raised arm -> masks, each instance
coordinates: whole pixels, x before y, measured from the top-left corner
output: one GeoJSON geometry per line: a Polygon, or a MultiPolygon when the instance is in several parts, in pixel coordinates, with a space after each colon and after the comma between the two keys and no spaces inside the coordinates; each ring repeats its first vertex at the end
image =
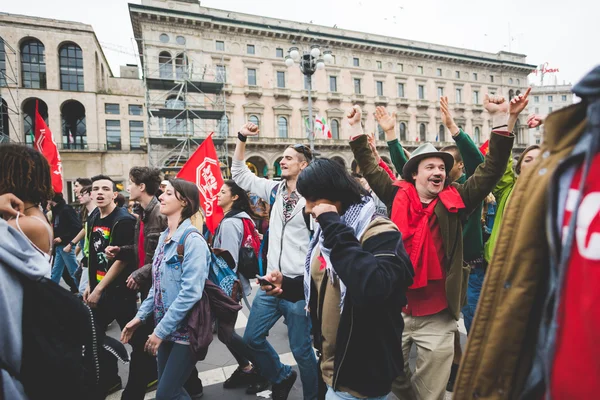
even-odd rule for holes
{"type": "Polygon", "coordinates": [[[384,107],[378,106],[375,113],[375,118],[384,131],[385,133],[387,143],[390,153],[391,160],[398,173],[401,174],[404,166],[408,159],[401,145],[396,136],[395,126],[396,122],[396,113],[394,112],[390,115],[384,107]]]}
{"type": "Polygon", "coordinates": [[[245,190],[256,194],[268,202],[272,190],[278,183],[278,182],[258,177],[250,171],[244,161],[245,155],[245,150],[247,137],[258,135],[259,131],[258,127],[251,123],[246,123],[239,132],[235,150],[232,160],[232,168],[231,166],[232,179],[241,187],[245,190]]]}

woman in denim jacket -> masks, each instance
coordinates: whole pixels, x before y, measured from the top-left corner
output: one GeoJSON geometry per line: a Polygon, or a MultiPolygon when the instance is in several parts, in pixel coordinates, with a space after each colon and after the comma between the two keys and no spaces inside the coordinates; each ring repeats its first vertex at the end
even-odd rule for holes
{"type": "Polygon", "coordinates": [[[157,356],[159,381],[156,396],[157,400],[168,399],[191,399],[183,387],[195,364],[195,359],[189,348],[189,334],[186,321],[190,310],[201,298],[208,273],[210,258],[210,251],[205,241],[197,231],[187,236],[184,245],[185,249],[183,261],[178,260],[177,246],[185,231],[192,226],[189,218],[199,210],[199,193],[195,184],[179,179],[173,179],[169,183],[160,198],[160,212],[168,218],[168,229],[161,234],[153,259],[153,283],[147,298],[142,304],[135,318],[127,324],[122,333],[121,340],[126,343],[131,337],[134,331],[153,313],[156,326],[146,343],[145,350],[157,356]]]}

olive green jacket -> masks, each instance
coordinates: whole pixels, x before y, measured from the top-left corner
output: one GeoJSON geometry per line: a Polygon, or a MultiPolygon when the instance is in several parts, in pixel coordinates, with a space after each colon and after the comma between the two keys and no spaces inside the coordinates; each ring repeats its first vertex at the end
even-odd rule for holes
{"type": "MultiPolygon", "coordinates": [[[[460,316],[460,311],[466,299],[466,292],[469,273],[469,267],[463,263],[463,224],[471,213],[482,203],[485,198],[494,188],[502,176],[511,153],[514,139],[513,135],[508,136],[492,133],[490,141],[490,149],[484,161],[464,184],[452,183],[459,193],[466,207],[458,213],[449,213],[441,202],[436,203],[435,212],[438,219],[446,255],[446,293],[449,311],[457,321],[460,316]]],[[[391,212],[397,190],[389,176],[378,164],[370,149],[365,135],[361,135],[349,143],[355,158],[364,176],[375,193],[385,204],[391,212]]]]}

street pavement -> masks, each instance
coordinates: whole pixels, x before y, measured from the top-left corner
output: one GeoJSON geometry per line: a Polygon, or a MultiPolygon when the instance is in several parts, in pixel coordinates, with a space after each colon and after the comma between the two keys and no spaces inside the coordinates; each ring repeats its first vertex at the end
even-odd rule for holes
{"type": "MultiPolygon", "coordinates": [[[[223,389],[223,383],[233,372],[238,367],[234,358],[225,346],[218,339],[216,335],[210,346],[206,359],[196,364],[199,374],[204,386],[204,394],[203,399],[227,399],[233,400],[272,399],[270,390],[253,395],[247,395],[244,388],[238,389],[223,389]]],[[[282,317],[270,332],[268,340],[280,356],[283,363],[290,365],[298,372],[298,378],[288,398],[290,400],[302,400],[302,386],[299,372],[289,346],[286,326],[282,317]]],[[[248,317],[250,312],[244,304],[243,310],[238,315],[236,326],[237,333],[243,336],[248,317]]],[[[119,363],[119,372],[124,386],[126,385],[128,373],[128,365],[119,363]]],[[[120,329],[114,321],[109,328],[108,334],[116,338],[120,338],[120,329]]],[[[466,340],[466,332],[461,318],[459,328],[463,350],[466,340]]],[[[107,397],[107,400],[119,400],[121,396],[121,390],[107,397]]],[[[414,347],[410,359],[411,366],[414,370],[416,354],[414,347]]],[[[249,297],[250,305],[258,288],[253,285],[253,294],[249,297]]],[[[144,399],[151,399],[155,398],[155,392],[149,392],[144,399]]],[[[445,400],[452,399],[451,394],[447,392],[445,400]]],[[[389,399],[394,400],[397,398],[392,394],[389,399]]]]}

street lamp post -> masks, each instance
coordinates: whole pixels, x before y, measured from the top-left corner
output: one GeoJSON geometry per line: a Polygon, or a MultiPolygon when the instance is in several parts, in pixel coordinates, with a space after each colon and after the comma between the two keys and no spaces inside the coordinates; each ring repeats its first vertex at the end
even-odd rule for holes
{"type": "Polygon", "coordinates": [[[331,62],[333,58],[331,50],[325,50],[322,52],[319,45],[312,45],[310,50],[305,50],[302,55],[299,48],[295,46],[291,46],[285,59],[286,66],[291,67],[297,62],[303,75],[306,77],[308,85],[308,101],[309,121],[308,134],[311,152],[314,154],[314,129],[312,103],[312,75],[318,70],[324,69],[325,65],[325,62],[331,62]],[[320,58],[322,54],[323,58],[320,58]]]}

